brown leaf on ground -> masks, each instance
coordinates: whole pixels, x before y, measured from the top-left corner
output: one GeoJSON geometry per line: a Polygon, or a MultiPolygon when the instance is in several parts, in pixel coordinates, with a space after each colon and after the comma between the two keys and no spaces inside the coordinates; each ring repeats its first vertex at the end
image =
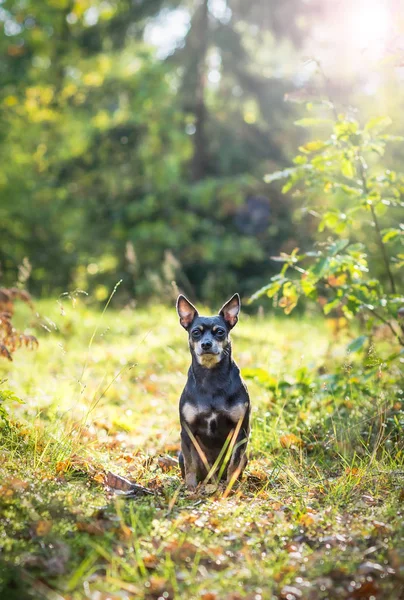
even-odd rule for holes
{"type": "Polygon", "coordinates": [[[27,488],[29,484],[27,481],[22,480],[18,478],[12,478],[9,482],[10,487],[15,491],[19,491],[23,490],[27,488]]]}
{"type": "Polygon", "coordinates": [[[129,491],[132,489],[133,483],[127,479],[121,476],[111,473],[113,472],[108,472],[105,479],[105,482],[107,486],[115,490],[125,491],[129,491]]]}
{"type": "Polygon", "coordinates": [[[37,536],[44,536],[48,534],[51,530],[53,525],[52,521],[48,520],[40,520],[36,522],[34,527],[34,531],[37,536]]]}
{"type": "Polygon", "coordinates": [[[105,523],[100,520],[92,522],[77,522],[76,526],[78,531],[88,533],[88,534],[97,536],[104,535],[105,531],[105,523]]]}
{"type": "Polygon", "coordinates": [[[117,494],[122,495],[128,498],[133,498],[139,496],[147,495],[151,495],[154,493],[152,491],[121,476],[108,472],[105,479],[105,483],[108,488],[113,492],[117,494]]]}
{"type": "Polygon", "coordinates": [[[161,595],[165,592],[169,593],[171,589],[171,585],[164,577],[152,576],[149,581],[149,587],[148,585],[149,591],[153,594],[161,595]]]}
{"type": "Polygon", "coordinates": [[[315,523],[315,519],[313,515],[314,514],[308,513],[301,515],[299,519],[299,524],[300,524],[305,527],[309,527],[313,525],[315,523]]]}
{"type": "Polygon", "coordinates": [[[362,583],[357,585],[355,589],[351,594],[351,598],[368,599],[372,597],[377,598],[379,595],[379,587],[375,581],[371,580],[372,581],[367,580],[362,583]]]}
{"type": "Polygon", "coordinates": [[[105,474],[102,472],[98,473],[92,479],[98,483],[103,484],[105,483],[105,474]]]}
{"type": "Polygon", "coordinates": [[[365,503],[369,505],[373,505],[377,503],[376,499],[372,496],[369,494],[364,494],[363,496],[362,494],[362,499],[365,503]]]}
{"type": "Polygon", "coordinates": [[[391,527],[387,524],[383,522],[377,521],[376,520],[372,522],[377,533],[383,534],[383,535],[391,531],[391,527]]]}
{"type": "Polygon", "coordinates": [[[249,480],[253,478],[259,481],[263,481],[268,479],[268,476],[266,472],[262,470],[261,470],[256,469],[251,471],[248,478],[249,480]]]}
{"type": "Polygon", "coordinates": [[[146,568],[150,570],[153,570],[157,568],[158,562],[158,557],[154,554],[149,554],[144,557],[143,558],[143,563],[146,568]]]}
{"type": "Polygon", "coordinates": [[[197,553],[198,547],[192,543],[186,541],[180,545],[174,541],[166,545],[163,552],[170,554],[174,561],[183,561],[194,556],[197,553]]]}
{"type": "Polygon", "coordinates": [[[9,498],[13,496],[14,492],[14,490],[10,487],[6,485],[2,485],[4,486],[0,486],[0,497],[5,498],[9,498]]]}
{"type": "Polygon", "coordinates": [[[166,456],[162,456],[158,457],[157,462],[159,467],[165,472],[166,472],[174,468],[178,468],[179,465],[178,460],[168,455],[164,455],[166,456]]]}
{"type": "Polygon", "coordinates": [[[91,474],[96,472],[95,466],[89,462],[89,461],[78,455],[72,455],[70,458],[56,463],[56,472],[62,474],[71,471],[78,473],[91,474]]]}
{"type": "Polygon", "coordinates": [[[126,541],[132,538],[133,534],[133,532],[131,528],[126,525],[122,523],[118,531],[118,535],[120,540],[126,541]]]}

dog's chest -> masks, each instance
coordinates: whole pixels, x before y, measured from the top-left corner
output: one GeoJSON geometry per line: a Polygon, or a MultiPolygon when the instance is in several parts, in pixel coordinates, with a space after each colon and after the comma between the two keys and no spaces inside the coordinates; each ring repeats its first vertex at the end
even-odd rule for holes
{"type": "Polygon", "coordinates": [[[226,432],[235,425],[238,421],[244,417],[247,407],[244,403],[228,404],[224,399],[220,401],[195,403],[186,402],[182,408],[182,415],[185,421],[192,429],[209,436],[214,436],[221,431],[226,432]]]}

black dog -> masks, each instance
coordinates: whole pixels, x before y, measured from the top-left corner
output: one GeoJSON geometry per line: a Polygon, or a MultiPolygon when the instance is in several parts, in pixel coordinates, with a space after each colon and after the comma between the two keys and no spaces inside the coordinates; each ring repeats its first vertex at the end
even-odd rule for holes
{"type": "Polygon", "coordinates": [[[211,466],[215,463],[231,431],[238,431],[229,462],[223,472],[228,482],[234,477],[239,477],[247,464],[246,449],[249,432],[250,403],[247,389],[240,375],[239,369],[232,359],[229,332],[237,324],[240,307],[240,297],[236,293],[221,309],[216,317],[201,317],[194,306],[181,294],[177,301],[177,310],[181,324],[188,332],[192,361],[188,374],[188,379],[180,399],[181,451],[179,459],[182,474],[188,488],[195,488],[198,482],[204,480],[207,474],[206,462],[211,466]],[[205,460],[201,459],[201,450],[205,460]]]}

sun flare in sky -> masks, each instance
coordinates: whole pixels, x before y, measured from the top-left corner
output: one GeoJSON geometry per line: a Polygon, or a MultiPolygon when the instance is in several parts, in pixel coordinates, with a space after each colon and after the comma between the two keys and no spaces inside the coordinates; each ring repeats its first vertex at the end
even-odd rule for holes
{"type": "Polygon", "coordinates": [[[386,3],[381,0],[358,0],[355,2],[351,3],[351,16],[347,23],[348,34],[353,44],[362,50],[380,52],[387,43],[392,25],[392,15],[386,3]]]}
{"type": "Polygon", "coordinates": [[[310,55],[321,61],[327,73],[332,73],[336,76],[347,76],[365,72],[375,67],[386,57],[393,40],[397,34],[398,22],[398,15],[394,14],[393,3],[386,0],[329,0],[321,19],[314,27],[308,43],[310,55]]]}

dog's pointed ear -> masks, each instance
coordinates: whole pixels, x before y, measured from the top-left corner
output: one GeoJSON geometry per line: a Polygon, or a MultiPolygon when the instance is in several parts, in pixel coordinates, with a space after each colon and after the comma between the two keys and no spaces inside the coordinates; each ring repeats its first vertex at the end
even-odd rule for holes
{"type": "Polygon", "coordinates": [[[223,305],[219,312],[219,315],[222,316],[230,328],[231,329],[236,325],[241,306],[240,297],[238,293],[236,293],[223,305]]]}
{"type": "Polygon", "coordinates": [[[180,318],[180,322],[182,326],[186,329],[190,326],[193,320],[198,316],[198,312],[191,302],[189,302],[187,298],[183,295],[179,295],[176,304],[177,312],[180,318]]]}

